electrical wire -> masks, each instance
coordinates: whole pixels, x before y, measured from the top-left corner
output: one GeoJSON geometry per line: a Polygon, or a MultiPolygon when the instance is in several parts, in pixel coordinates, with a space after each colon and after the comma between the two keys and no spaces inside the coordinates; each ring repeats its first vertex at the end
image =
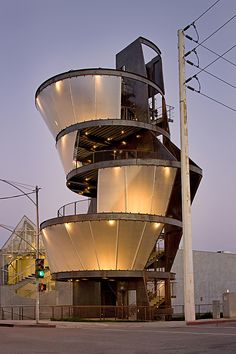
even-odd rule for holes
{"type": "Polygon", "coordinates": [[[195,50],[203,43],[207,41],[209,39],[224,27],[236,17],[236,14],[234,15],[222,25],[219,27],[211,34],[207,37],[200,43],[198,43],[198,45],[193,49],[195,50]]]}
{"type": "Polygon", "coordinates": [[[196,19],[192,22],[194,23],[196,22],[202,17],[211,9],[219,2],[222,0],[218,0],[216,1],[207,9],[196,19]]]}
{"type": "Polygon", "coordinates": [[[207,9],[190,24],[183,29],[183,32],[187,31],[192,25],[197,35],[197,39],[193,39],[190,35],[184,34],[187,39],[191,40],[197,44],[197,45],[183,56],[186,57],[193,52],[194,52],[197,57],[198,61],[197,65],[190,61],[186,60],[187,63],[200,69],[199,72],[185,81],[185,84],[195,78],[198,82],[199,88],[198,90],[190,86],[186,85],[186,87],[192,91],[197,93],[203,96],[216,103],[217,103],[230,110],[236,112],[236,109],[232,107],[227,105],[224,103],[201,92],[200,82],[197,76],[202,72],[206,73],[226,84],[236,89],[236,87],[225,80],[207,71],[206,69],[218,60],[222,59],[234,66],[236,66],[236,64],[223,56],[236,47],[236,45],[232,46],[229,50],[220,55],[202,44],[207,41],[234,19],[236,18],[236,14],[230,18],[202,41],[199,44],[199,35],[195,23],[196,22],[218,3],[221,1],[217,0],[207,9]],[[211,62],[206,66],[204,68],[200,68],[198,55],[197,55],[196,49],[200,46],[217,56],[217,58],[211,62]]]}
{"type": "Polygon", "coordinates": [[[193,26],[197,36],[197,40],[194,41],[198,43],[200,38],[199,35],[199,34],[195,25],[195,23],[193,23],[193,26]]]}
{"type": "MultiPolygon", "coordinates": [[[[236,63],[233,62],[229,60],[223,56],[209,48],[201,44],[199,45],[213,54],[217,56],[221,59],[236,67],[236,63]]],[[[190,36],[186,35],[186,39],[187,38],[195,42],[196,43],[198,42],[196,41],[192,38],[190,36]]],[[[185,56],[187,56],[186,54],[185,56]]]]}
{"type": "Polygon", "coordinates": [[[185,86],[192,91],[197,93],[213,101],[214,102],[219,104],[225,107],[225,108],[229,108],[228,109],[233,111],[236,112],[236,109],[225,104],[205,94],[199,91],[194,89],[194,88],[190,86],[185,86]]]}
{"type": "MultiPolygon", "coordinates": [[[[209,39],[215,34],[219,31],[230,22],[236,17],[236,14],[234,15],[222,25],[219,27],[212,33],[201,42],[200,43],[196,42],[198,43],[196,47],[195,47],[191,50],[185,54],[185,57],[189,55],[191,52],[195,50],[205,42],[209,39]]],[[[185,35],[188,39],[192,40],[194,39],[187,35],[185,35]]]]}
{"type": "Polygon", "coordinates": [[[197,75],[202,71],[203,71],[209,67],[224,56],[224,55],[228,53],[233,49],[236,47],[236,44],[234,45],[226,51],[221,55],[220,55],[206,66],[202,69],[195,75],[197,75]]]}
{"type": "Polygon", "coordinates": [[[192,78],[196,78],[196,76],[200,74],[202,72],[204,72],[218,80],[231,87],[236,89],[236,86],[221,78],[208,71],[204,69],[201,69],[200,67],[195,65],[196,64],[189,62],[191,61],[187,61],[187,63],[191,64],[193,66],[197,67],[202,70],[199,71],[199,72],[192,77],[186,80],[186,83],[190,81],[191,81],[192,78]]]}
{"type": "Polygon", "coordinates": [[[33,194],[36,192],[32,191],[34,192],[27,193],[16,195],[4,197],[0,197],[0,200],[5,200],[15,198],[24,196],[33,194]]]}
{"type": "Polygon", "coordinates": [[[9,182],[18,186],[20,186],[26,189],[27,189],[31,190],[35,188],[35,186],[30,185],[19,182],[7,180],[5,179],[0,179],[0,181],[5,182],[9,182]]]}
{"type": "MultiPolygon", "coordinates": [[[[226,54],[236,47],[236,44],[229,49],[223,53],[224,54],[218,56],[218,57],[203,68],[200,68],[199,65],[197,65],[192,62],[188,60],[186,60],[187,63],[200,69],[194,76],[186,80],[186,83],[190,81],[193,77],[198,75],[202,72],[204,72],[227,84],[232,87],[235,88],[235,86],[222,79],[211,73],[206,70],[205,69],[209,67],[214,63],[220,59],[226,54]]],[[[196,54],[196,50],[194,50],[195,55],[196,54]]]]}
{"type": "Polygon", "coordinates": [[[214,3],[208,8],[199,16],[189,25],[185,27],[183,31],[185,31],[192,25],[196,22],[202,17],[211,9],[219,2],[222,0],[216,0],[218,1],[214,1],[216,2],[214,3]]]}

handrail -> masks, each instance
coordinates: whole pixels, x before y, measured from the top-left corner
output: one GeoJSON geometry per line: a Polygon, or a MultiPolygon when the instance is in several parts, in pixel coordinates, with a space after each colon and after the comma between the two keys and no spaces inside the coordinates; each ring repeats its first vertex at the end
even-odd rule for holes
{"type": "Polygon", "coordinates": [[[58,217],[62,217],[68,215],[72,215],[85,214],[89,213],[89,209],[92,198],[88,198],[85,200],[81,200],[73,202],[68,203],[59,208],[57,214],[58,217]]]}
{"type": "Polygon", "coordinates": [[[21,281],[25,279],[30,275],[35,273],[35,264],[33,263],[31,264],[26,267],[25,267],[24,271],[18,272],[17,271],[15,276],[10,277],[10,281],[14,283],[9,285],[14,285],[21,281]],[[28,272],[30,273],[28,275],[24,275],[28,269],[30,271],[32,269],[32,273],[28,272]],[[13,281],[18,280],[18,282],[15,282],[13,281]]]}
{"type": "MultiPolygon", "coordinates": [[[[86,165],[99,162],[115,160],[139,159],[164,159],[167,157],[160,151],[156,152],[156,151],[135,150],[125,149],[120,149],[114,148],[111,150],[106,150],[92,151],[86,158],[86,159],[79,161],[75,161],[75,169],[79,168],[82,165],[86,165]]],[[[124,142],[124,147],[125,145],[125,140],[124,142]]]]}

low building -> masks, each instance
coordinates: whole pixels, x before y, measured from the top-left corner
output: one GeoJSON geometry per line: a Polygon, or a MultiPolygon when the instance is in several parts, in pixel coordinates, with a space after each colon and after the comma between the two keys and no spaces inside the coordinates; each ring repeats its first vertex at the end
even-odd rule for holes
{"type": "MultiPolygon", "coordinates": [[[[222,295],[226,292],[236,292],[236,254],[223,251],[214,252],[210,251],[193,251],[194,277],[196,313],[212,312],[212,304],[213,300],[219,300],[222,304],[222,295]]],[[[183,250],[179,248],[172,268],[172,272],[176,273],[176,279],[173,286],[172,303],[175,314],[183,314],[184,298],[184,292],[183,285],[184,287],[183,268],[183,250]]]]}

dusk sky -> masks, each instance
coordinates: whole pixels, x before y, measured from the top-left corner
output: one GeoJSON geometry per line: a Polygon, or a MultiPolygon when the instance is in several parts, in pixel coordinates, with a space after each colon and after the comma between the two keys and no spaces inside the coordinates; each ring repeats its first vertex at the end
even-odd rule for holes
{"type": "MultiPolygon", "coordinates": [[[[179,110],[177,30],[191,23],[216,0],[119,0],[85,0],[0,0],[0,43],[1,47],[0,64],[0,118],[1,126],[0,144],[1,178],[41,187],[40,196],[40,222],[55,216],[60,206],[78,199],[75,193],[69,191],[65,185],[65,175],[55,147],[55,142],[34,104],[34,95],[39,85],[48,78],[59,73],[74,69],[102,67],[115,68],[115,54],[141,35],[155,43],[162,51],[163,66],[167,104],[174,106],[174,121],[171,125],[172,140],[179,146],[179,110]]],[[[200,250],[224,250],[236,252],[236,233],[234,224],[236,199],[236,112],[220,105],[198,94],[188,90],[187,94],[190,156],[203,170],[203,178],[192,207],[193,241],[193,248],[200,250]]],[[[202,72],[198,75],[201,85],[201,92],[231,107],[236,111],[236,46],[224,56],[235,65],[220,59],[206,69],[232,85],[232,87],[202,72]]],[[[207,13],[196,22],[201,42],[236,14],[236,0],[221,0],[207,13]]],[[[25,214],[35,222],[35,208],[25,197],[0,201],[0,223],[14,227],[25,214]]],[[[203,44],[221,55],[235,45],[236,17],[203,44]]],[[[200,60],[199,66],[203,68],[217,57],[200,46],[196,49],[200,60]]],[[[0,197],[11,196],[19,193],[0,181],[0,197]]],[[[11,235],[0,227],[0,246],[11,235]]],[[[186,66],[187,78],[199,70],[186,66]]],[[[186,40],[186,52],[193,47],[193,42],[186,40]]],[[[193,28],[186,33],[196,38],[193,28]]],[[[198,89],[197,80],[192,80],[191,85],[198,89]]],[[[192,55],[188,58],[197,63],[196,57],[192,55]]]]}

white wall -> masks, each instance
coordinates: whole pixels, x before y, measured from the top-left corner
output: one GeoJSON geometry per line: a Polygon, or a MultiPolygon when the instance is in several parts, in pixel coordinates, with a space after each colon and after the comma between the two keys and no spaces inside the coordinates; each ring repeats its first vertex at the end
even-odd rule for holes
{"type": "MultiPolygon", "coordinates": [[[[212,304],[212,300],[220,300],[222,303],[222,295],[227,289],[231,292],[236,292],[236,254],[211,252],[205,251],[193,251],[194,274],[195,294],[195,305],[204,304],[212,304]]],[[[183,297],[183,250],[179,250],[176,257],[171,271],[176,273],[176,283],[174,287],[176,298],[172,299],[172,306],[183,305],[184,302],[183,297]]]]}

